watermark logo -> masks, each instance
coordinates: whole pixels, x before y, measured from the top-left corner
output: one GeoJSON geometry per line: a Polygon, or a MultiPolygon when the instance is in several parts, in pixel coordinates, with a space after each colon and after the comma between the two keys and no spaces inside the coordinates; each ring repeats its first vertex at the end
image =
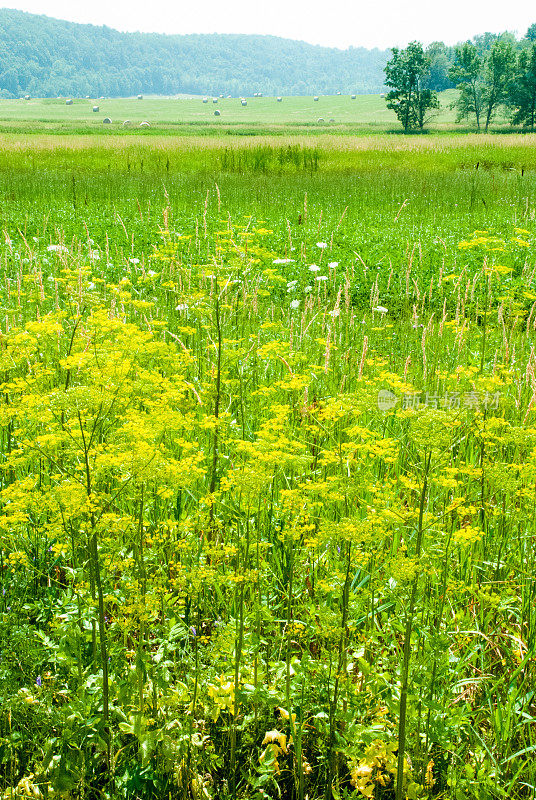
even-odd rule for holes
{"type": "Polygon", "coordinates": [[[446,392],[442,395],[429,392],[417,392],[405,393],[400,397],[388,389],[382,389],[378,392],[377,404],[380,411],[385,412],[392,410],[399,404],[403,410],[425,408],[459,409],[463,407],[472,409],[477,411],[498,410],[500,397],[500,393],[480,392],[475,391],[469,392],[446,392]]]}
{"type": "Polygon", "coordinates": [[[378,401],[378,408],[382,411],[388,411],[394,408],[399,403],[400,399],[391,391],[387,389],[383,389],[378,392],[377,403],[378,401]]]}

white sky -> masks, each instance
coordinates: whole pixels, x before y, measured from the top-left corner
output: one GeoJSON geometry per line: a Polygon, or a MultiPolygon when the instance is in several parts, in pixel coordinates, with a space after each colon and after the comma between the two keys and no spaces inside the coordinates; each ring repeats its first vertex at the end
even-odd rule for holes
{"type": "Polygon", "coordinates": [[[171,0],[46,0],[15,0],[8,7],[68,20],[112,27],[120,30],[169,33],[246,33],[269,34],[340,48],[351,46],[378,47],[403,46],[415,38],[426,44],[438,39],[452,44],[486,31],[497,32],[508,30],[522,34],[536,19],[536,6],[526,0],[519,0],[511,6],[502,0],[430,0],[328,0],[256,0],[185,0],[181,3],[171,0]]]}

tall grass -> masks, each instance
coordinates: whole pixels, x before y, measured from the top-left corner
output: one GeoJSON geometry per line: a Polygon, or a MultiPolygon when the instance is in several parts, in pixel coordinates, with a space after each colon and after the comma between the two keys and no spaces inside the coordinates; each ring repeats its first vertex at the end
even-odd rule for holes
{"type": "Polygon", "coordinates": [[[372,170],[370,158],[396,156],[365,149],[336,153],[319,144],[318,170],[302,169],[305,149],[237,147],[241,174],[221,162],[226,147],[206,148],[207,169],[179,169],[168,152],[95,152],[87,143],[53,156],[36,146],[32,167],[17,153],[0,174],[2,205],[0,563],[0,779],[4,797],[267,798],[532,798],[535,784],[534,583],[536,436],[534,178],[530,169],[458,168],[474,152],[453,142],[431,170],[422,147],[400,149],[398,169],[372,170]]]}

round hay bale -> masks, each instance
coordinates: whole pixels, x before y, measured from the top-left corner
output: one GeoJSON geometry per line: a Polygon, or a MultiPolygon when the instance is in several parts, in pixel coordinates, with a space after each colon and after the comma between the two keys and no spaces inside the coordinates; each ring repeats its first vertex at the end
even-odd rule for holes
{"type": "Polygon", "coordinates": [[[221,94],[218,96],[222,99],[225,97],[223,96],[225,95],[221,94]]]}
{"type": "Polygon", "coordinates": [[[73,105],[73,101],[72,99],[68,99],[65,101],[66,105],[73,105]]]}
{"type": "Polygon", "coordinates": [[[138,94],[137,97],[138,100],[142,100],[143,99],[143,95],[142,94],[138,94]]]}
{"type": "Polygon", "coordinates": [[[337,91],[336,93],[337,95],[341,95],[341,91],[337,91]]]}
{"type": "Polygon", "coordinates": [[[242,101],[241,99],[241,105],[243,106],[247,106],[247,102],[244,98],[242,101]]]}
{"type": "Polygon", "coordinates": [[[92,111],[95,113],[98,113],[99,111],[100,110],[98,105],[96,105],[92,107],[92,111]]]}
{"type": "Polygon", "coordinates": [[[330,118],[329,121],[330,123],[334,123],[335,121],[335,119],[334,118],[330,118]]]}
{"type": "Polygon", "coordinates": [[[381,99],[385,98],[385,93],[380,93],[380,98],[383,98],[381,99]]]}
{"type": "Polygon", "coordinates": [[[30,95],[25,95],[24,99],[26,100],[30,100],[31,99],[30,95]]]}
{"type": "Polygon", "coordinates": [[[139,126],[141,128],[149,128],[151,127],[149,122],[147,121],[142,121],[139,126]]]}
{"type": "Polygon", "coordinates": [[[356,98],[356,94],[352,94],[351,97],[352,100],[355,100],[356,98]]]}
{"type": "Polygon", "coordinates": [[[277,102],[282,102],[282,97],[278,96],[280,97],[277,97],[277,102]]]}
{"type": "Polygon", "coordinates": [[[314,96],[313,100],[316,102],[320,101],[319,100],[319,96],[314,96]]]}
{"type": "Polygon", "coordinates": [[[203,98],[202,102],[205,104],[208,103],[208,98],[203,98]]]}
{"type": "Polygon", "coordinates": [[[103,120],[103,124],[112,124],[112,119],[108,117],[105,117],[103,120]]]}
{"type": "Polygon", "coordinates": [[[215,110],[214,113],[215,116],[220,116],[221,114],[221,112],[219,110],[215,110]]]}
{"type": "Polygon", "coordinates": [[[131,121],[127,119],[122,124],[123,127],[127,127],[131,125],[131,121]]]}
{"type": "Polygon", "coordinates": [[[317,123],[318,124],[323,124],[325,123],[325,119],[323,118],[318,118],[317,123]]]}
{"type": "Polygon", "coordinates": [[[213,98],[212,102],[215,104],[219,103],[218,102],[218,98],[213,98]]]}

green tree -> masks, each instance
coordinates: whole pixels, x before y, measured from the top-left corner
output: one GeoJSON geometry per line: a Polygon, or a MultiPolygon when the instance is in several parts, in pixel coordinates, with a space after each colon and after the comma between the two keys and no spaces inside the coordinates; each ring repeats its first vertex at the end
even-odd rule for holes
{"type": "Polygon", "coordinates": [[[391,89],[386,96],[387,106],[394,111],[406,132],[417,125],[422,129],[428,119],[428,114],[431,109],[439,108],[438,94],[427,86],[430,72],[430,58],[424,51],[421,43],[413,41],[404,49],[392,48],[392,57],[385,66],[386,84],[391,89]]]}
{"type": "Polygon", "coordinates": [[[438,91],[442,91],[454,87],[449,75],[449,70],[453,60],[453,49],[448,47],[442,42],[432,42],[426,50],[426,54],[430,59],[430,66],[428,82],[428,88],[438,91]]]}
{"type": "Polygon", "coordinates": [[[512,123],[522,125],[533,130],[536,122],[536,42],[534,42],[529,50],[523,50],[518,54],[515,77],[511,84],[510,91],[510,103],[512,107],[512,123]]]}
{"type": "Polygon", "coordinates": [[[483,94],[486,132],[499,107],[508,103],[510,90],[516,62],[516,55],[511,42],[499,39],[493,43],[485,63],[483,94]]]}
{"type": "Polygon", "coordinates": [[[480,122],[483,108],[482,83],[482,75],[483,63],[473,42],[468,41],[455,49],[455,62],[449,71],[449,76],[460,92],[453,105],[457,110],[457,122],[468,118],[474,114],[478,130],[480,127],[480,122]]]}
{"type": "Polygon", "coordinates": [[[533,23],[528,29],[525,35],[525,39],[530,40],[528,41],[535,42],[536,40],[536,23],[533,23]]]}

